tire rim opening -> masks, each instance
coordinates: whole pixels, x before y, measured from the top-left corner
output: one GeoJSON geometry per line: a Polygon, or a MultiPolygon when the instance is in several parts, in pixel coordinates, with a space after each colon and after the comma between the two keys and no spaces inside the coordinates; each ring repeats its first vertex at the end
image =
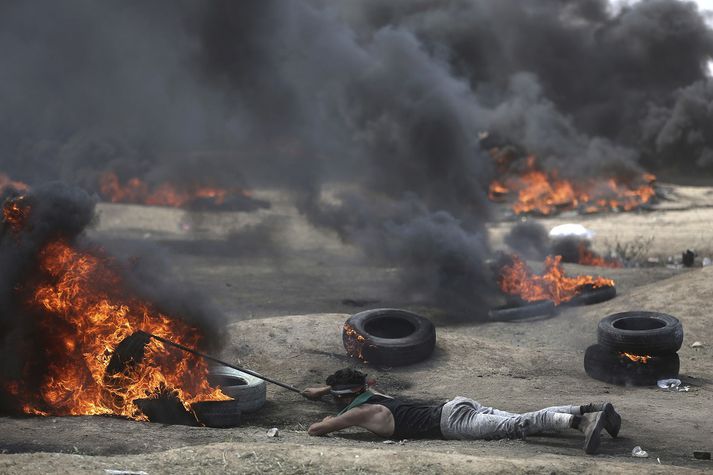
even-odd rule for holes
{"type": "Polygon", "coordinates": [[[239,386],[248,385],[247,381],[239,377],[234,376],[230,376],[209,374],[207,379],[209,383],[213,388],[218,386],[223,387],[239,386]]]}
{"type": "Polygon", "coordinates": [[[666,323],[655,318],[643,317],[630,317],[613,321],[612,326],[621,330],[640,331],[657,329],[665,327],[666,323]]]}
{"type": "Polygon", "coordinates": [[[404,318],[388,316],[371,320],[365,324],[365,331],[376,337],[382,338],[393,339],[404,338],[414,333],[416,329],[412,323],[404,318]]]}

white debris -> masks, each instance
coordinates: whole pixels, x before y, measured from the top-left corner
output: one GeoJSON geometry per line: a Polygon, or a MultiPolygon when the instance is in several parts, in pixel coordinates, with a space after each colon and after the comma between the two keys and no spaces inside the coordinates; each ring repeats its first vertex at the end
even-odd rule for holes
{"type": "Polygon", "coordinates": [[[703,344],[699,341],[695,341],[690,345],[692,349],[693,348],[698,348],[703,346],[703,344]]]}
{"type": "Polygon", "coordinates": [[[678,379],[663,379],[657,381],[657,386],[661,389],[667,389],[669,390],[678,388],[681,384],[681,381],[678,379]]]}
{"type": "Polygon", "coordinates": [[[270,429],[266,433],[268,437],[277,437],[279,436],[279,432],[278,428],[274,428],[274,427],[270,429]]]}
{"type": "Polygon", "coordinates": [[[580,224],[569,223],[556,226],[551,229],[549,233],[549,238],[554,238],[575,237],[584,240],[591,240],[597,234],[580,224]]]}
{"type": "Polygon", "coordinates": [[[702,266],[705,267],[709,266],[713,264],[713,260],[710,260],[712,259],[708,257],[704,257],[702,260],[702,266]]]}
{"type": "Polygon", "coordinates": [[[632,451],[632,455],[633,457],[642,458],[648,458],[649,454],[645,451],[639,446],[635,446],[632,451]]]}
{"type": "Polygon", "coordinates": [[[105,473],[108,475],[148,475],[148,473],[144,471],[121,470],[109,469],[105,469],[105,473]]]}
{"type": "Polygon", "coordinates": [[[392,440],[384,440],[383,443],[386,444],[395,444],[396,442],[392,440]]]}
{"type": "Polygon", "coordinates": [[[689,392],[691,386],[682,386],[680,379],[665,379],[657,381],[657,386],[661,389],[668,391],[677,392],[689,392]]]}

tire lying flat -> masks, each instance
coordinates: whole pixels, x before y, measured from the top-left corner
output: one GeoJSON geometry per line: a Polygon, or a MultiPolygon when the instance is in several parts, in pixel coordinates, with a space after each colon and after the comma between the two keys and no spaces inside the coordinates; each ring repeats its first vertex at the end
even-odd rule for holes
{"type": "Polygon", "coordinates": [[[528,303],[518,306],[497,308],[491,309],[488,313],[489,321],[510,321],[527,320],[539,317],[553,316],[556,312],[556,307],[554,302],[547,300],[528,303]]]}
{"type": "Polygon", "coordinates": [[[661,313],[642,311],[634,311],[613,314],[604,318],[599,322],[597,332],[598,343],[603,347],[616,352],[626,352],[638,355],[668,355],[676,353],[680,349],[683,339],[683,330],[680,321],[673,316],[661,313]]]}
{"type": "Polygon", "coordinates": [[[646,364],[629,360],[626,356],[621,356],[619,352],[610,350],[599,345],[593,345],[586,349],[584,360],[584,367],[586,374],[593,378],[610,384],[638,386],[654,386],[659,379],[677,378],[680,367],[680,362],[677,354],[651,357],[646,364]]]}
{"type": "Polygon", "coordinates": [[[580,293],[568,301],[563,303],[562,306],[582,306],[595,304],[610,300],[616,297],[617,293],[615,286],[594,287],[587,285],[582,289],[580,293]]]}
{"type": "Polygon", "coordinates": [[[214,377],[223,381],[220,386],[223,393],[237,400],[234,407],[242,412],[247,413],[254,412],[263,407],[266,401],[266,382],[253,376],[226,366],[217,365],[211,367],[209,371],[209,381],[214,377]],[[235,384],[231,384],[231,379],[235,384]]]}
{"type": "Polygon", "coordinates": [[[435,328],[431,321],[424,317],[408,311],[399,309],[373,309],[355,314],[346,321],[342,336],[344,347],[350,355],[360,357],[363,361],[374,365],[390,367],[395,366],[403,366],[423,361],[431,355],[435,347],[436,337],[435,328]],[[363,337],[363,341],[356,341],[357,336],[345,328],[351,328],[358,335],[363,337]],[[355,344],[358,349],[355,355],[355,344]]]}

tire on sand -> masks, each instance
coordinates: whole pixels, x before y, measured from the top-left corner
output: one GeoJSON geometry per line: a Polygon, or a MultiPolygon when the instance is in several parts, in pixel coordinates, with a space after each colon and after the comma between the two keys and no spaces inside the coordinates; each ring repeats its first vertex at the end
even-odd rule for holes
{"type": "Polygon", "coordinates": [[[425,360],[431,355],[435,347],[436,337],[435,327],[432,322],[424,317],[411,312],[399,309],[374,309],[355,314],[346,321],[342,336],[344,346],[348,354],[359,358],[359,354],[354,354],[356,345],[363,361],[374,365],[387,367],[408,365],[425,360]],[[357,341],[356,336],[353,332],[362,337],[364,341],[357,341]],[[354,332],[346,330],[350,327],[354,332]]]}
{"type": "Polygon", "coordinates": [[[571,306],[582,306],[595,304],[610,300],[616,297],[617,293],[615,286],[610,286],[594,287],[590,285],[587,285],[582,288],[580,293],[568,301],[563,303],[562,306],[566,307],[571,306]]]}
{"type": "Polygon", "coordinates": [[[609,350],[599,345],[592,345],[586,349],[584,360],[584,367],[586,374],[593,378],[610,384],[638,386],[654,386],[659,379],[677,378],[680,367],[678,354],[651,357],[646,363],[632,361],[618,352],[609,350]]]}
{"type": "Polygon", "coordinates": [[[197,421],[201,424],[207,427],[220,428],[226,428],[239,426],[241,422],[241,417],[240,402],[236,400],[228,400],[224,401],[207,401],[192,403],[191,409],[197,421]]]}
{"type": "Polygon", "coordinates": [[[238,401],[234,407],[242,412],[247,413],[256,411],[263,407],[266,401],[266,382],[258,378],[229,367],[220,365],[210,367],[208,379],[212,386],[220,386],[222,392],[238,401]]]}
{"type": "Polygon", "coordinates": [[[667,355],[675,353],[680,349],[683,339],[683,330],[680,321],[673,316],[661,313],[642,311],[633,311],[613,314],[604,318],[599,322],[597,331],[598,343],[603,347],[616,352],[626,352],[638,355],[667,355]]]}
{"type": "Polygon", "coordinates": [[[556,307],[552,301],[548,300],[544,301],[528,302],[518,306],[496,308],[492,309],[488,312],[489,321],[514,321],[534,319],[538,317],[542,318],[554,315],[556,311],[556,307]]]}

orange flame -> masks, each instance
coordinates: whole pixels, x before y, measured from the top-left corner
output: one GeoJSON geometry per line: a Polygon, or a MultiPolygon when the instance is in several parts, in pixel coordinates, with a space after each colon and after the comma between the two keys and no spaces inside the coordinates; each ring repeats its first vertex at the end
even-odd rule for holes
{"type": "MultiPolygon", "coordinates": [[[[527,156],[525,172],[515,174],[511,171],[504,171],[506,177],[491,182],[488,195],[492,201],[501,201],[511,195],[515,195],[515,200],[512,205],[512,209],[516,214],[535,213],[546,215],[559,211],[577,209],[586,213],[594,213],[608,210],[617,211],[630,211],[650,202],[655,195],[653,184],[656,178],[653,174],[644,173],[637,184],[620,182],[613,178],[604,180],[584,179],[576,183],[569,180],[559,178],[557,171],[547,172],[538,169],[535,156],[527,156]]],[[[496,151],[491,151],[498,164],[498,168],[503,170],[496,151]]]]}
{"type": "Polygon", "coordinates": [[[365,337],[357,332],[352,326],[345,322],[343,328],[345,347],[349,355],[358,359],[364,363],[368,363],[367,362],[363,354],[364,346],[366,345],[366,341],[365,337]]]}
{"type": "Polygon", "coordinates": [[[134,297],[127,297],[120,277],[111,260],[99,250],[78,250],[65,241],[59,240],[46,244],[39,254],[39,267],[44,279],[31,289],[27,303],[40,317],[39,327],[43,330],[45,357],[49,363],[39,391],[32,391],[21,381],[13,381],[6,385],[19,398],[25,413],[43,415],[82,415],[113,414],[141,420],[146,419],[132,402],[136,399],[154,397],[167,390],[174,390],[186,408],[195,401],[231,399],[207,383],[208,368],[204,361],[152,340],[146,347],[143,361],[115,375],[104,374],[115,347],[125,338],[139,330],[150,332],[188,346],[198,346],[202,337],[199,331],[185,323],[155,311],[149,304],[134,297]]]}
{"type": "Polygon", "coordinates": [[[248,192],[238,189],[226,189],[203,186],[195,187],[189,190],[180,189],[169,183],[163,183],[152,189],[144,182],[138,178],[131,178],[125,184],[121,183],[115,172],[106,172],[100,178],[100,192],[103,198],[114,203],[128,203],[143,204],[155,206],[178,207],[185,207],[198,200],[206,200],[217,206],[224,204],[230,196],[237,195],[249,196],[248,192]]]}
{"type": "Polygon", "coordinates": [[[3,205],[3,218],[13,232],[18,233],[24,226],[27,218],[31,210],[31,206],[25,197],[22,196],[7,200],[3,205]]]}
{"type": "Polygon", "coordinates": [[[589,266],[593,266],[609,268],[619,268],[624,267],[620,260],[612,259],[605,259],[590,249],[589,250],[585,244],[580,244],[578,249],[579,253],[578,264],[589,266]]]}
{"type": "Polygon", "coordinates": [[[646,355],[637,355],[624,352],[619,353],[623,357],[625,357],[634,362],[637,362],[642,364],[646,364],[651,357],[652,356],[646,355]]]}
{"type": "Polygon", "coordinates": [[[500,271],[498,282],[500,288],[504,293],[518,296],[526,301],[550,300],[557,305],[570,300],[580,293],[583,287],[589,285],[595,288],[615,285],[613,280],[600,277],[580,276],[571,278],[566,276],[561,264],[561,256],[548,256],[545,261],[545,272],[541,275],[535,274],[519,257],[512,255],[512,264],[504,266],[500,271]]]}
{"type": "Polygon", "coordinates": [[[0,173],[0,192],[4,191],[6,187],[7,188],[13,188],[20,192],[25,191],[29,189],[29,186],[23,182],[15,181],[9,178],[9,176],[3,173],[0,173]]]}

